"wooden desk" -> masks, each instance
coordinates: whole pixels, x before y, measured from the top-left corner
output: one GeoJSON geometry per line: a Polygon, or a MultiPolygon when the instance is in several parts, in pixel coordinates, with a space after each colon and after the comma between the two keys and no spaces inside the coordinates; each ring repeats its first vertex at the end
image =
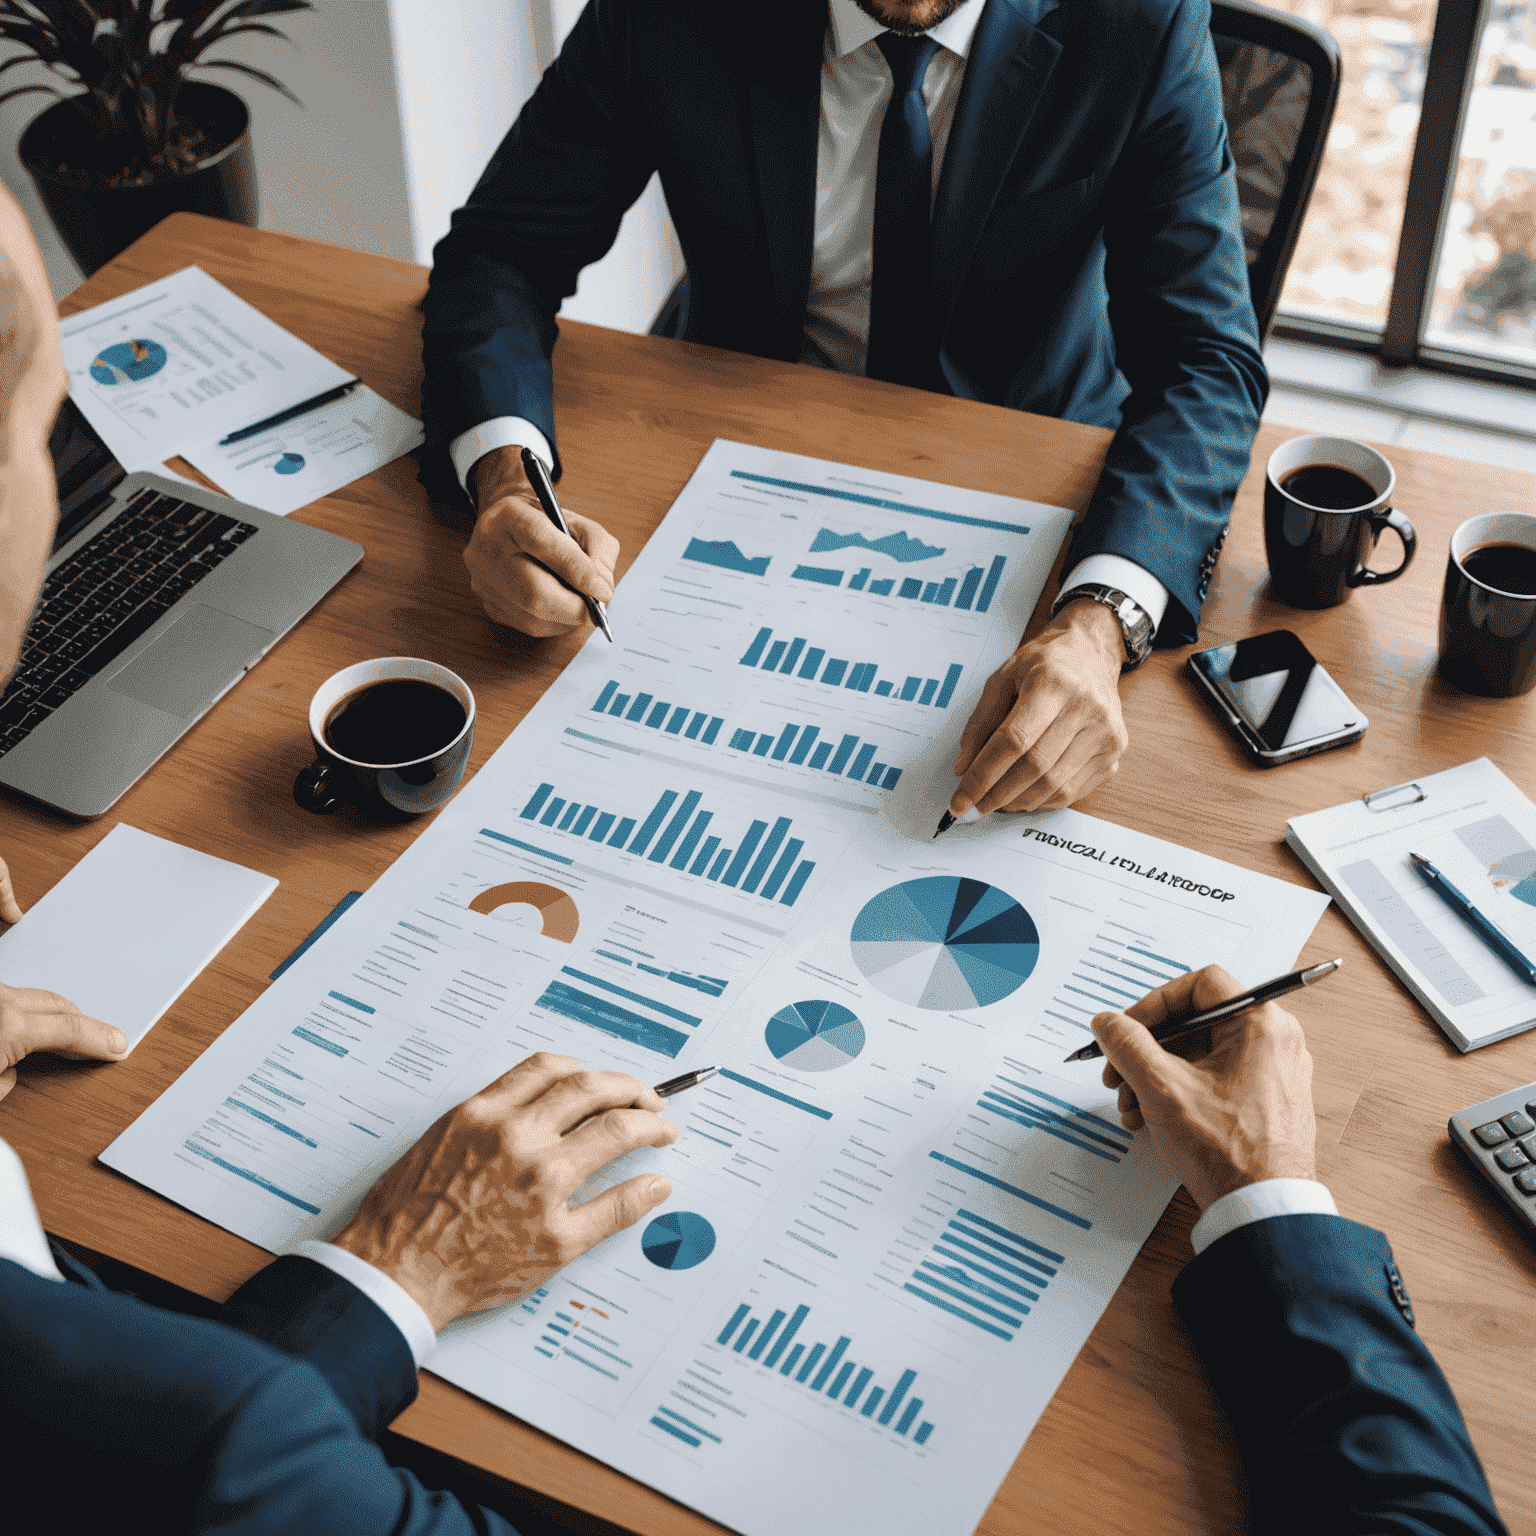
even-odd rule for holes
{"type": "MultiPolygon", "coordinates": [[[[93,1160],[262,990],[268,974],[345,891],[372,883],[420,830],[306,816],[289,798],[293,775],[311,756],[304,716],[309,695],[331,671],[374,654],[422,654],[454,668],[476,691],[480,720],[471,772],[502,741],[573,653],[576,642],[530,643],[488,624],[472,599],[460,559],[464,536],[430,507],[407,458],[296,515],[362,541],[365,563],[103,819],[76,826],[16,800],[0,801],[0,841],[24,905],[38,900],[118,819],[279,876],[281,888],[123,1065],[97,1067],[30,1061],[0,1112],[0,1132],[23,1156],[47,1228],[218,1300],[266,1262],[266,1254],[105,1169],[93,1160]]],[[[1433,674],[1438,593],[1450,529],[1477,511],[1536,505],[1530,477],[1429,454],[1388,448],[1422,552],[1407,578],[1323,614],[1295,613],[1268,600],[1261,532],[1262,463],[1286,430],[1263,430],[1206,612],[1204,644],[1283,625],[1297,630],[1373,721],[1362,744],[1273,772],[1250,769],[1181,676],[1184,651],[1161,651],[1122,688],[1133,745],[1115,782],[1082,809],[1299,884],[1310,878],[1282,846],[1285,818],[1484,754],[1536,794],[1536,698],[1484,702],[1448,690],[1433,674]]],[[[1457,1162],[1444,1134],[1447,1114],[1536,1075],[1536,1032],[1462,1058],[1343,919],[1330,909],[1304,958],[1347,957],[1340,979],[1297,1002],[1315,1059],[1321,1169],[1344,1213],[1389,1233],[1428,1341],[1457,1392],[1503,1511],[1514,1531],[1536,1531],[1535,1254],[1457,1162]]],[[[557,356],[556,389],[569,505],[600,518],[624,541],[623,571],[716,436],[1082,508],[1095,482],[1108,432],[683,344],[566,323],[557,356]]],[[[1242,1528],[1241,1493],[1223,1422],[1169,1302],[1169,1286],[1186,1259],[1193,1207],[1182,1193],[1169,1209],[1034,1432],[981,1525],[987,1533],[1226,1533],[1242,1528]]],[[[167,221],[87,282],[63,307],[75,311],[195,262],[408,411],[418,410],[421,267],[185,215],[167,221]]],[[[430,1376],[397,1429],[489,1472],[643,1536],[718,1530],[711,1523],[430,1376]]]]}

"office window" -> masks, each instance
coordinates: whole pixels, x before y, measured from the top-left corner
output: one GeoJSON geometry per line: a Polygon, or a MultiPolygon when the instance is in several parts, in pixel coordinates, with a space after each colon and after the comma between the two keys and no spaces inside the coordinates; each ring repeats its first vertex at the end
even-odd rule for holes
{"type": "Polygon", "coordinates": [[[1450,350],[1536,364],[1536,4],[1495,2],[1484,25],[1462,133],[1452,195],[1439,250],[1426,341],[1450,350]]]}
{"type": "Polygon", "coordinates": [[[1277,7],[1321,26],[1338,41],[1342,57],[1342,84],[1338,106],[1309,211],[1294,254],[1280,302],[1282,312],[1363,325],[1379,331],[1386,319],[1435,12],[1434,0],[1271,0],[1277,7]]]}

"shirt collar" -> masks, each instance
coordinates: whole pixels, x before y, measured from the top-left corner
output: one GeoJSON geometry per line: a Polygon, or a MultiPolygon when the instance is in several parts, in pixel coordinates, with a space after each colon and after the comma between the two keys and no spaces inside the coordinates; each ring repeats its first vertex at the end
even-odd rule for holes
{"type": "MultiPolygon", "coordinates": [[[[841,58],[865,46],[885,30],[852,0],[829,0],[829,18],[834,54],[841,58]]],[[[946,20],[930,30],[929,35],[944,48],[964,59],[987,0],[967,0],[946,20]]]]}

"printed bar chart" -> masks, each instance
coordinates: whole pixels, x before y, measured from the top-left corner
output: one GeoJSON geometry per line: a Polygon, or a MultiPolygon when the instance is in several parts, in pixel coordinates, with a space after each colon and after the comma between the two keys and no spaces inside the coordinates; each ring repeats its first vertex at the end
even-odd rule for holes
{"type": "Polygon", "coordinates": [[[856,1335],[838,1334],[833,1343],[815,1342],[805,1354],[803,1343],[796,1342],[780,1364],[778,1359],[810,1316],[811,1307],[801,1304],[790,1315],[783,1308],[774,1308],[766,1319],[752,1316],[750,1303],[737,1304],[714,1342],[765,1367],[843,1407],[858,1410],[864,1417],[877,1417],[876,1422],[919,1445],[925,1444],[936,1426],[926,1420],[910,1435],[923,1407],[923,1399],[908,1396],[918,1379],[918,1371],[906,1367],[892,1387],[870,1386],[878,1371],[857,1361],[856,1335]]]}
{"type": "MultiPolygon", "coordinates": [[[[803,839],[788,836],[793,819],[780,816],[770,828],[766,821],[753,820],[740,844],[721,850],[719,836],[712,837],[695,853],[716,812],[701,807],[702,791],[664,791],[643,821],[626,816],[606,838],[616,814],[553,794],[554,784],[541,783],[519,813],[520,819],[591,841],[683,871],[792,907],[815,869],[815,860],[798,858],[805,846],[803,839]]],[[[764,738],[771,747],[775,737],[764,738]]]]}
{"type": "MultiPolygon", "coordinates": [[[[737,728],[728,740],[728,749],[781,762],[838,774],[880,790],[893,790],[900,781],[902,770],[883,761],[874,761],[878,748],[867,742],[860,746],[858,735],[843,735],[833,757],[831,740],[818,743],[821,727],[788,723],[776,730],[762,733],[737,728]],[[857,751],[851,766],[846,766],[856,747],[857,751]]],[[[915,697],[918,679],[910,679],[915,697]]]]}
{"type": "Polygon", "coordinates": [[[1106,1010],[1121,1011],[1148,992],[1189,972],[1190,966],[1152,951],[1135,931],[1107,920],[1088,947],[1088,953],[1078,960],[1044,1012],[1061,1022],[1089,1032],[1089,1019],[1106,1010]]]}
{"type": "MultiPolygon", "coordinates": [[[[850,662],[847,658],[828,657],[825,648],[812,648],[804,637],[774,640],[772,627],[760,627],[738,664],[816,682],[823,685],[940,708],[948,708],[964,670],[961,663],[950,663],[943,679],[902,676],[877,681],[881,666],[875,661],[850,662]]],[[[651,695],[642,694],[628,704],[627,720],[656,712],[651,695]]],[[[606,708],[609,715],[617,714],[628,695],[617,695],[606,708]]],[[[712,723],[701,739],[711,743],[718,726],[712,723]]]]}
{"type": "Polygon", "coordinates": [[[629,695],[620,693],[618,680],[609,679],[590,709],[594,712],[643,724],[666,735],[679,736],[686,740],[700,740],[705,745],[713,745],[723,723],[723,718],[710,716],[708,711],[696,711],[685,705],[675,705],[668,701],[658,701],[650,694],[629,695]]]}
{"type": "MultiPolygon", "coordinates": [[[[850,576],[846,569],[800,564],[792,570],[791,579],[837,588],[848,578],[845,590],[865,592],[872,596],[891,596],[930,605],[984,613],[988,612],[1007,563],[1007,556],[997,555],[987,567],[971,566],[963,577],[950,575],[927,581],[922,577],[896,577],[871,580],[872,567],[861,567],[850,576]]],[[[842,546],[813,543],[812,551],[842,546]]],[[[888,541],[878,540],[864,547],[878,548],[888,541]]],[[[927,556],[898,556],[898,559],[920,559],[927,556]]]]}
{"type": "Polygon", "coordinates": [[[960,1208],[902,1289],[988,1335],[1011,1342],[1026,1316],[1065,1262],[1063,1256],[997,1223],[960,1208]]]}

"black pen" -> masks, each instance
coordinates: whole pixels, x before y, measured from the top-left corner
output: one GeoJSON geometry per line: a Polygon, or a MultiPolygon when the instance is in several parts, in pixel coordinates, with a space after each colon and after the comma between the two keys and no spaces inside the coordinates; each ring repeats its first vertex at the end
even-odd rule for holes
{"type": "MultiPolygon", "coordinates": [[[[1342,963],[1342,959],[1335,959],[1269,981],[1221,1004],[1195,1013],[1171,1018],[1151,1029],[1152,1038],[1160,1044],[1165,1044],[1234,1017],[1250,1009],[1318,981],[1335,971],[1342,963]]],[[[1099,1059],[1104,1053],[1096,1041],[1067,1056],[1066,1062],[1099,1059]]]]}
{"type": "MultiPolygon", "coordinates": [[[[553,484],[540,457],[524,446],[519,457],[540,504],[550,521],[567,537],[574,539],[565,517],[556,499],[553,484]]],[[[572,586],[554,572],[550,572],[568,588],[581,596],[594,623],[612,644],[614,638],[608,623],[603,604],[572,586]]]]}
{"type": "Polygon", "coordinates": [[[1527,983],[1536,985],[1536,966],[1503,931],[1484,914],[1428,860],[1410,851],[1408,855],[1411,864],[1428,885],[1471,926],[1486,946],[1492,950],[1527,983]]]}
{"type": "Polygon", "coordinates": [[[656,1085],[653,1090],[662,1098],[667,1098],[696,1086],[705,1081],[717,1073],[719,1069],[713,1066],[690,1072],[656,1085]]]}
{"type": "Polygon", "coordinates": [[[361,384],[362,380],[354,378],[349,381],[297,404],[283,411],[231,433],[219,440],[218,446],[226,446],[242,441],[280,424],[344,397],[361,384]]]}

